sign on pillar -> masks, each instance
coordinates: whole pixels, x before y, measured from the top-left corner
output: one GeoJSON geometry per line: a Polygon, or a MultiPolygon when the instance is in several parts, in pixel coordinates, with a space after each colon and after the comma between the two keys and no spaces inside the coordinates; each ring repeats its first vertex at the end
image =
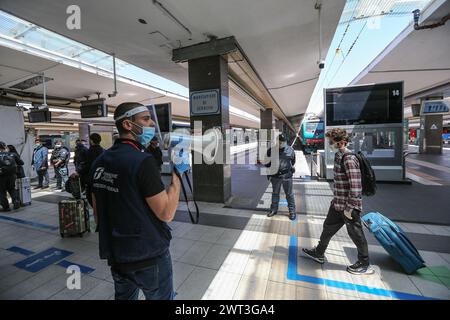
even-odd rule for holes
{"type": "Polygon", "coordinates": [[[220,89],[211,89],[213,90],[192,91],[190,94],[190,115],[193,116],[212,115],[216,114],[220,114],[220,89]]]}

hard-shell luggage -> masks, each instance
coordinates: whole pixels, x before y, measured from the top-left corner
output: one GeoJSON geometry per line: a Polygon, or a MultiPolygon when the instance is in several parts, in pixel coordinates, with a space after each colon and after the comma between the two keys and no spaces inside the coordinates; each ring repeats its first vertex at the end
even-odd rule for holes
{"type": "Polygon", "coordinates": [[[420,268],[425,267],[425,263],[418,251],[408,238],[401,228],[380,213],[376,212],[370,212],[361,218],[363,222],[379,242],[395,261],[397,261],[402,267],[406,273],[411,274],[420,268]]]}
{"type": "Polygon", "coordinates": [[[58,205],[59,213],[59,217],[60,231],[61,237],[77,235],[81,237],[85,232],[90,232],[89,213],[86,199],[71,199],[69,200],[64,200],[60,201],[58,205]]]}
{"type": "Polygon", "coordinates": [[[20,178],[16,179],[16,189],[18,192],[19,197],[21,206],[30,205],[31,203],[31,185],[29,176],[24,178],[20,178]]]}

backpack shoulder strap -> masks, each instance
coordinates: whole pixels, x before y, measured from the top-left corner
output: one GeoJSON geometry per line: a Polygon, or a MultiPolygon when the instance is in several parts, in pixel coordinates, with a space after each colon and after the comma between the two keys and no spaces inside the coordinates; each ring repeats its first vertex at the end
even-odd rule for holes
{"type": "Polygon", "coordinates": [[[351,152],[347,153],[344,153],[341,159],[341,168],[343,165],[344,171],[347,175],[347,171],[344,163],[346,157],[351,155],[355,156],[357,155],[351,152]]]}
{"type": "Polygon", "coordinates": [[[356,156],[355,154],[350,152],[351,153],[344,153],[341,159],[341,166],[344,162],[346,157],[352,155],[356,156]]]}

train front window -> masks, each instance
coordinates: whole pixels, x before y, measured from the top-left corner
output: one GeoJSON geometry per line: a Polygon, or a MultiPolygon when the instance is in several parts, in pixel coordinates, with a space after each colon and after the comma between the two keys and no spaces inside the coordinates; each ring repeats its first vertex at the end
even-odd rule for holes
{"type": "Polygon", "coordinates": [[[323,123],[307,123],[306,126],[306,131],[309,133],[313,133],[317,130],[323,130],[323,123]]]}

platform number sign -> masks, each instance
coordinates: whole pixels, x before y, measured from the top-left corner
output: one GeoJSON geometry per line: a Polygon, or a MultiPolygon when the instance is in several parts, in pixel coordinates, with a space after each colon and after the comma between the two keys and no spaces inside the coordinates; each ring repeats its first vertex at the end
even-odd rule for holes
{"type": "Polygon", "coordinates": [[[400,90],[392,90],[392,93],[393,97],[397,97],[400,96],[400,90]]]}

